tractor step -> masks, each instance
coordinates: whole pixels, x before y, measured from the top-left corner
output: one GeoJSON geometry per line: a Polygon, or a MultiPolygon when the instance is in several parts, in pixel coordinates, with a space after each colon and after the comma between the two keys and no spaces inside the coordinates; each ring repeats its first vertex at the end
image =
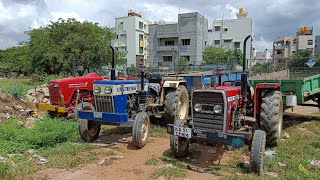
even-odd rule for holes
{"type": "Polygon", "coordinates": [[[148,104],[149,107],[158,107],[163,106],[163,104],[148,104]]]}
{"type": "Polygon", "coordinates": [[[252,117],[248,116],[241,116],[240,119],[251,122],[256,122],[256,119],[252,117]]]}

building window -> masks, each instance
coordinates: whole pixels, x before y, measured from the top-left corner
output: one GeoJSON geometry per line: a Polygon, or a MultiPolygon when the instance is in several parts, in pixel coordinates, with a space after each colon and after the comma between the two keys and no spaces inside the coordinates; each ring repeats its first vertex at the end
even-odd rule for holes
{"type": "Polygon", "coordinates": [[[240,48],[240,42],[234,42],[234,48],[240,48]]]}
{"type": "Polygon", "coordinates": [[[117,40],[119,38],[117,34],[116,37],[117,40]]]}
{"type": "Polygon", "coordinates": [[[190,61],[190,56],[181,56],[181,58],[186,60],[189,61],[190,61]]]}
{"type": "Polygon", "coordinates": [[[308,45],[313,45],[313,40],[308,40],[308,45]]]}
{"type": "Polygon", "coordinates": [[[227,32],[228,30],[228,28],[224,28],[224,31],[227,32]]]}
{"type": "Polygon", "coordinates": [[[139,40],[142,41],[143,39],[143,34],[139,34],[139,40]]]}
{"type": "Polygon", "coordinates": [[[143,22],[140,22],[139,20],[139,29],[143,29],[143,22]]]}
{"type": "Polygon", "coordinates": [[[146,24],[144,24],[144,30],[146,30],[146,24]]]}
{"type": "Polygon", "coordinates": [[[139,53],[142,54],[143,54],[143,47],[140,47],[139,49],[139,53]]]}
{"type": "Polygon", "coordinates": [[[214,45],[220,45],[220,40],[214,40],[214,45]]]}
{"type": "Polygon", "coordinates": [[[120,34],[120,37],[125,38],[126,38],[126,34],[120,34]]]}
{"type": "Polygon", "coordinates": [[[182,45],[190,45],[190,39],[182,39],[182,45]]]}
{"type": "Polygon", "coordinates": [[[168,41],[165,41],[165,46],[173,46],[174,45],[174,41],[172,40],[168,41]]]}
{"type": "Polygon", "coordinates": [[[222,27],[218,26],[214,26],[215,31],[220,31],[220,28],[222,27]]]}
{"type": "Polygon", "coordinates": [[[228,43],[227,44],[232,42],[230,41],[232,40],[224,40],[224,43],[228,43]]]}
{"type": "Polygon", "coordinates": [[[163,61],[166,62],[172,62],[172,56],[163,56],[163,61]]]}

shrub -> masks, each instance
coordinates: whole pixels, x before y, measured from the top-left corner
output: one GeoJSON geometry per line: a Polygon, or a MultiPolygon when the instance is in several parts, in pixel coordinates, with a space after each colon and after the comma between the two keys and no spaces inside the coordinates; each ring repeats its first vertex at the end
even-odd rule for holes
{"type": "Polygon", "coordinates": [[[21,83],[10,83],[6,88],[6,89],[9,94],[14,95],[16,93],[17,93],[22,96],[26,95],[28,90],[26,86],[21,83]]]}

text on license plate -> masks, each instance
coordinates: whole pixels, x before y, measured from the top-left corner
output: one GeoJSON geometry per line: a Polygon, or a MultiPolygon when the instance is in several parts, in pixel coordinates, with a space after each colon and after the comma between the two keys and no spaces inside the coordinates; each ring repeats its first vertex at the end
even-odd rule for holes
{"type": "Polygon", "coordinates": [[[191,138],[191,129],[189,128],[180,127],[174,126],[174,135],[187,138],[191,138]]]}
{"type": "Polygon", "coordinates": [[[102,112],[94,112],[94,118],[102,118],[102,112]]]}

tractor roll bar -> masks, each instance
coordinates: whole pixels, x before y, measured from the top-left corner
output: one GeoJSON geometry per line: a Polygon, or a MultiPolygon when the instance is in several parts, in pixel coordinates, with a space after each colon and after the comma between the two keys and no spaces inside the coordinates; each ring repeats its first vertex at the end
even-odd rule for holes
{"type": "Polygon", "coordinates": [[[111,80],[115,80],[116,79],[115,74],[115,53],[114,49],[110,44],[110,48],[112,49],[112,63],[111,76],[111,80]]]}

